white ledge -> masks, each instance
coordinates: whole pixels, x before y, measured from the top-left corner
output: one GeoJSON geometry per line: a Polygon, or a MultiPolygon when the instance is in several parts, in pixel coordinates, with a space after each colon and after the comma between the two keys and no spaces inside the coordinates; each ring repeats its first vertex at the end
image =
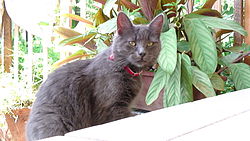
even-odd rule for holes
{"type": "Polygon", "coordinates": [[[83,129],[69,133],[64,136],[46,139],[47,141],[66,140],[99,141],[161,141],[184,141],[225,140],[230,141],[241,140],[250,140],[250,134],[248,133],[250,130],[250,89],[243,90],[230,93],[197,101],[176,106],[155,111],[137,116],[124,119],[101,125],[83,129]]]}

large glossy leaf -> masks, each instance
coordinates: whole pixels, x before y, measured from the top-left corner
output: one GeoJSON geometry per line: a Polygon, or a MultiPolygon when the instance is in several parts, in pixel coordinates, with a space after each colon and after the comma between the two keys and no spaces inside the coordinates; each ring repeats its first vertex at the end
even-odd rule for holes
{"type": "Polygon", "coordinates": [[[241,57],[241,53],[231,53],[231,54],[224,56],[219,59],[219,62],[220,64],[228,66],[229,64],[233,63],[233,60],[234,62],[236,58],[237,59],[240,55],[241,57]]]}
{"type": "Polygon", "coordinates": [[[246,64],[242,63],[238,63],[236,64],[231,64],[229,67],[232,74],[232,78],[235,85],[235,88],[238,90],[249,88],[250,88],[250,66],[246,64]]]}
{"type": "Polygon", "coordinates": [[[177,50],[180,52],[189,52],[190,51],[190,47],[189,42],[188,42],[184,40],[180,41],[177,43],[177,50]]]}
{"type": "Polygon", "coordinates": [[[149,105],[153,103],[158,97],[160,92],[164,87],[166,83],[167,77],[167,75],[165,71],[160,68],[162,67],[158,67],[158,69],[154,76],[153,81],[152,81],[146,96],[146,99],[145,100],[147,105],[149,105]]]}
{"type": "Polygon", "coordinates": [[[184,22],[185,30],[188,36],[188,37],[190,48],[192,52],[192,56],[194,60],[204,73],[210,74],[214,73],[217,66],[217,54],[215,41],[214,41],[212,36],[211,33],[206,26],[201,20],[197,18],[190,19],[186,18],[184,22]]]}
{"type": "Polygon", "coordinates": [[[72,37],[62,40],[62,41],[58,44],[63,46],[67,45],[71,45],[77,43],[82,44],[80,45],[85,45],[83,44],[98,33],[94,33],[90,32],[90,33],[85,34],[72,37]]]}
{"type": "Polygon", "coordinates": [[[170,29],[169,24],[170,26],[170,20],[168,18],[167,14],[164,14],[164,21],[162,29],[162,32],[165,32],[169,30],[170,29]]]}
{"type": "Polygon", "coordinates": [[[242,35],[246,36],[247,34],[247,32],[237,23],[236,22],[223,19],[214,17],[208,17],[206,18],[202,18],[202,21],[208,26],[214,28],[218,28],[222,29],[233,30],[238,32],[242,35]]]}
{"type": "Polygon", "coordinates": [[[210,78],[210,80],[212,84],[214,89],[223,91],[224,89],[225,84],[223,80],[220,76],[221,75],[219,75],[216,73],[212,74],[212,76],[210,78]]]}
{"type": "Polygon", "coordinates": [[[177,58],[177,39],[176,35],[175,28],[171,28],[170,30],[161,34],[161,42],[162,48],[160,54],[158,58],[158,62],[162,69],[168,73],[170,74],[173,73],[174,70],[176,66],[177,58]]]}
{"type": "Polygon", "coordinates": [[[103,11],[105,15],[109,15],[111,10],[112,9],[114,5],[117,0],[106,0],[106,2],[104,6],[103,11]]]}
{"type": "Polygon", "coordinates": [[[77,21],[80,21],[89,25],[89,27],[93,27],[92,28],[94,27],[92,22],[81,17],[77,15],[71,14],[67,13],[69,14],[63,14],[63,16],[70,18],[77,21]]]}
{"type": "Polygon", "coordinates": [[[221,18],[206,16],[199,15],[197,14],[189,14],[184,17],[189,18],[198,18],[205,23],[206,26],[213,28],[224,29],[228,30],[232,30],[236,31],[245,36],[247,35],[247,32],[237,23],[235,21],[227,20],[221,18]]]}
{"type": "Polygon", "coordinates": [[[100,24],[98,27],[98,32],[102,34],[111,33],[115,31],[117,27],[116,24],[116,19],[118,18],[113,18],[109,20],[104,23],[100,24]]]}
{"type": "Polygon", "coordinates": [[[184,103],[193,101],[193,94],[192,77],[192,72],[191,61],[188,55],[184,54],[182,54],[181,63],[181,95],[182,99],[181,103],[184,103]]]}
{"type": "Polygon", "coordinates": [[[54,27],[53,31],[60,35],[64,38],[68,38],[81,35],[82,34],[71,29],[63,27],[54,27]]]}
{"type": "Polygon", "coordinates": [[[250,51],[250,45],[244,44],[241,45],[243,46],[236,46],[228,48],[225,49],[225,50],[237,53],[246,53],[250,51]]]}
{"type": "Polygon", "coordinates": [[[181,56],[182,55],[178,54],[178,57],[176,66],[174,72],[170,75],[169,73],[168,75],[167,84],[166,82],[165,88],[165,92],[163,98],[163,103],[164,107],[168,107],[177,105],[182,103],[182,97],[180,88],[181,82],[180,83],[181,75],[181,56]]]}
{"type": "Polygon", "coordinates": [[[212,85],[209,78],[207,74],[198,69],[197,67],[193,66],[192,65],[193,77],[192,82],[195,87],[207,97],[215,96],[216,95],[212,85]]]}

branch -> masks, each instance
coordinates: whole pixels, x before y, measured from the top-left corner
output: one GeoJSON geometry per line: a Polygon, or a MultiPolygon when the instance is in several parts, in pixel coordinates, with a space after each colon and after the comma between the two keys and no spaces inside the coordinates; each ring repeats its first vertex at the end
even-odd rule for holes
{"type": "MultiPolygon", "coordinates": [[[[250,55],[250,51],[245,54],[239,57],[232,62],[233,63],[239,62],[239,61],[245,57],[250,55]]],[[[216,72],[218,74],[222,72],[228,68],[229,67],[225,66],[221,68],[216,72]]]]}
{"type": "Polygon", "coordinates": [[[223,40],[229,36],[230,34],[231,36],[231,33],[222,38],[216,41],[216,43],[217,43],[223,40]]]}

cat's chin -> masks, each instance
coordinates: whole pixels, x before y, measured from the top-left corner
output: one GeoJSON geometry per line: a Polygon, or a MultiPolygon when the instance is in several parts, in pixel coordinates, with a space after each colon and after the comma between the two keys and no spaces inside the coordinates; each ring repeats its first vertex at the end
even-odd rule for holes
{"type": "Polygon", "coordinates": [[[148,68],[147,67],[147,62],[143,61],[139,61],[135,63],[133,63],[134,66],[140,69],[148,68]]]}

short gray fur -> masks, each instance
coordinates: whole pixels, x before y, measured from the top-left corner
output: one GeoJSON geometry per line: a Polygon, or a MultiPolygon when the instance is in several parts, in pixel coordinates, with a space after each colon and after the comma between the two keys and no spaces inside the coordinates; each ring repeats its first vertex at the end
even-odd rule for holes
{"type": "Polygon", "coordinates": [[[138,72],[147,69],[154,64],[155,64],[160,51],[160,34],[163,22],[163,15],[158,16],[149,25],[133,25],[125,14],[120,12],[117,18],[117,33],[113,40],[113,45],[92,59],[75,61],[67,64],[59,68],[50,74],[48,78],[41,86],[36,96],[36,101],[34,102],[26,128],[28,141],[31,141],[64,134],[76,130],[88,127],[105,123],[127,117],[131,116],[130,105],[133,100],[138,93],[141,87],[141,78],[133,76],[124,70],[124,66],[129,66],[133,71],[138,72]],[[131,46],[129,41],[134,41],[137,46],[131,46]],[[112,53],[114,56],[114,60],[107,59],[112,53]],[[148,42],[153,42],[153,46],[148,46],[148,42]]]}

